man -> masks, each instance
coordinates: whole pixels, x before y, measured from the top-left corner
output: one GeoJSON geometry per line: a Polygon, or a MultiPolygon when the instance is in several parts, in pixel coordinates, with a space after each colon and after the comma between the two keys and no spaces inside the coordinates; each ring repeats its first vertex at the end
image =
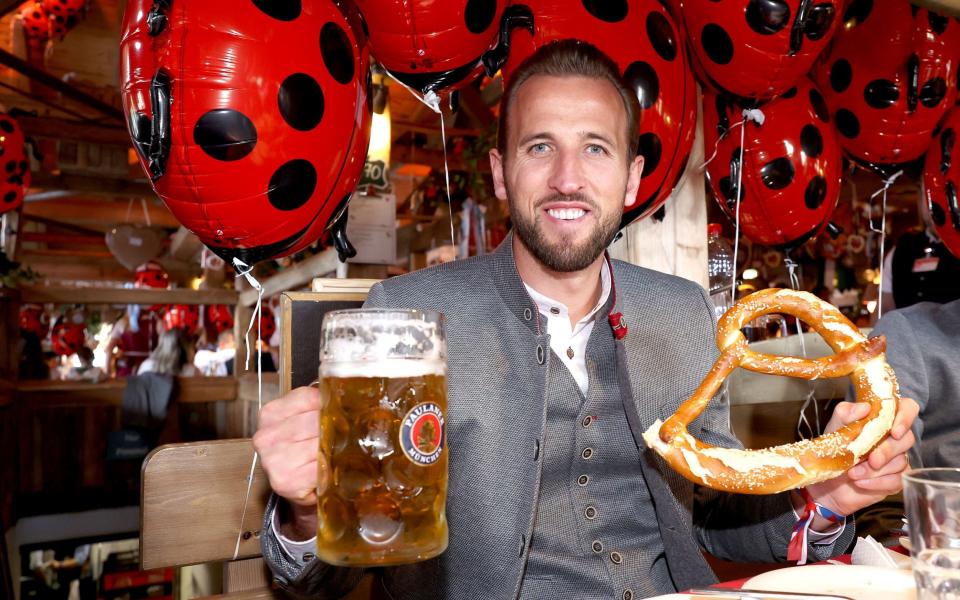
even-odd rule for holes
{"type": "MultiPolygon", "coordinates": [[[[675,473],[640,442],[640,433],[657,418],[665,418],[692,393],[716,357],[712,309],[703,289],[688,281],[607,259],[603,253],[618,229],[623,206],[635,197],[643,164],[634,149],[639,110],[635,93],[623,84],[613,63],[590,45],[568,40],[542,48],[516,71],[502,101],[499,146],[490,156],[496,196],[509,201],[515,232],[492,255],[451,263],[378,284],[371,291],[367,305],[435,309],[447,314],[450,480],[447,508],[451,536],[448,550],[435,560],[382,570],[383,587],[396,599],[479,598],[639,598],[710,583],[715,579],[702,557],[700,547],[727,559],[783,561],[800,496],[744,497],[698,489],[675,473]]],[[[265,522],[264,553],[281,585],[311,597],[338,597],[358,581],[361,571],[329,567],[304,554],[316,529],[315,502],[318,394],[312,389],[299,389],[265,406],[254,442],[279,501],[270,505],[265,522]]],[[[892,437],[847,476],[809,489],[819,502],[844,515],[898,488],[904,450],[912,444],[910,403],[905,403],[892,437]]],[[[733,447],[726,412],[715,403],[690,430],[709,443],[733,447]]],[[[854,533],[818,517],[813,529],[827,530],[825,542],[808,550],[819,559],[843,550],[854,533]]],[[[864,416],[847,405],[838,410],[838,421],[864,416]]],[[[318,485],[326,486],[330,474],[324,471],[318,485]]]]}

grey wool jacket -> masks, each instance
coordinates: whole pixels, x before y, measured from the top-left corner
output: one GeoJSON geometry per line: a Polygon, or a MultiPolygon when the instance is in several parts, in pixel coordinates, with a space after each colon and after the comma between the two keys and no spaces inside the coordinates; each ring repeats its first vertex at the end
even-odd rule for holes
{"type": "MultiPolygon", "coordinates": [[[[493,254],[441,265],[379,283],[372,288],[366,306],[430,309],[445,313],[447,322],[449,404],[447,422],[450,479],[447,503],[450,546],[439,558],[379,571],[381,592],[397,600],[516,599],[522,584],[536,512],[542,468],[541,452],[545,431],[550,347],[546,329],[516,270],[510,236],[493,254]]],[[[787,495],[747,496],[719,493],[698,487],[679,475],[643,444],[640,434],[657,418],[666,419],[695,389],[717,356],[712,306],[702,288],[687,280],[612,260],[615,299],[612,313],[621,312],[629,331],[615,346],[624,414],[640,451],[642,477],[636,485],[647,485],[655,511],[673,587],[661,593],[709,584],[716,578],[701,555],[702,548],[723,559],[747,561],[785,561],[794,515],[787,495]]],[[[271,520],[274,499],[268,509],[262,539],[263,551],[279,585],[298,597],[337,598],[349,591],[363,574],[359,569],[336,568],[314,560],[305,565],[294,563],[280,547],[271,520]]],[[[708,443],[730,447],[740,444],[729,432],[729,412],[714,402],[690,427],[691,433],[708,443]]],[[[848,527],[834,544],[809,547],[813,561],[844,551],[852,540],[853,527],[848,527]]],[[[596,326],[609,326],[604,314],[598,314],[596,326]]],[[[568,598],[578,598],[578,590],[570,589],[568,598]]]]}

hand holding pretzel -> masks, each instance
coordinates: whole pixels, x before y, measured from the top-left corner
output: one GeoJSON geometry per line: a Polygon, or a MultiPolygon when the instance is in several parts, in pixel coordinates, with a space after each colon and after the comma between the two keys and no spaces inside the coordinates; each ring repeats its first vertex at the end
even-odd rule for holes
{"type": "MultiPolygon", "coordinates": [[[[894,373],[884,358],[885,338],[867,339],[833,306],[808,293],[781,289],[770,289],[757,292],[741,300],[719,320],[717,342],[722,353],[693,395],[664,424],[657,420],[644,434],[645,442],[686,478],[705,486],[724,491],[753,494],[775,493],[832,479],[842,475],[868,455],[887,435],[894,423],[899,394],[894,373]],[[855,411],[866,411],[864,416],[843,424],[837,429],[818,438],[762,450],[744,450],[713,447],[694,438],[687,431],[688,425],[701,413],[727,376],[738,366],[754,371],[809,379],[850,376],[856,389],[855,411]],[[801,319],[814,328],[837,353],[832,356],[815,359],[768,356],[751,351],[740,329],[749,321],[769,313],[786,313],[801,319]]],[[[878,468],[888,468],[877,458],[878,468]]]]}

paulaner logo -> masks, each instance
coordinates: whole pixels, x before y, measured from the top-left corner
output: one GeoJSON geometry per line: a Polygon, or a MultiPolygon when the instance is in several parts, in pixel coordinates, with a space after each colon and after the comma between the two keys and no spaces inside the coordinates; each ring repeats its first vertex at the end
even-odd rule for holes
{"type": "Polygon", "coordinates": [[[418,465],[427,466],[434,464],[440,457],[443,451],[445,422],[443,414],[439,406],[431,402],[417,404],[408,412],[402,421],[399,434],[401,447],[405,455],[413,462],[418,465]]]}

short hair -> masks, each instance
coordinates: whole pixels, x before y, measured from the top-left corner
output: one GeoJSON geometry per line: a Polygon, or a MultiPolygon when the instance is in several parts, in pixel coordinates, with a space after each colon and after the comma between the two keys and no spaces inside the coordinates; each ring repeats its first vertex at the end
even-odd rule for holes
{"type": "Polygon", "coordinates": [[[620,95],[626,114],[627,129],[626,133],[628,161],[632,161],[637,152],[635,139],[639,131],[640,105],[635,91],[628,86],[620,75],[618,67],[614,61],[592,44],[577,39],[565,39],[552,42],[541,46],[521,63],[511,76],[501,100],[498,128],[497,147],[501,154],[505,155],[506,147],[508,116],[522,85],[530,78],[538,75],[560,77],[583,77],[609,81],[620,95]]]}

